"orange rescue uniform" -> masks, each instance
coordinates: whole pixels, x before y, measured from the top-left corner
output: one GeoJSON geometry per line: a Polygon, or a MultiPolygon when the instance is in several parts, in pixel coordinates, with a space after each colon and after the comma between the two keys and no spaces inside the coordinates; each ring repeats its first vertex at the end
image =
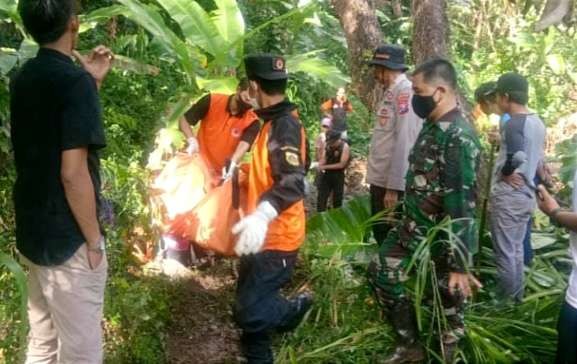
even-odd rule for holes
{"type": "Polygon", "coordinates": [[[276,208],[279,214],[269,225],[263,250],[295,251],[304,243],[306,222],[304,202],[304,179],[306,159],[306,137],[304,129],[299,120],[294,117],[294,105],[285,101],[271,110],[267,109],[265,116],[258,111],[256,112],[266,121],[255,141],[248,179],[247,213],[251,214],[262,200],[267,200],[276,208]]]}
{"type": "Polygon", "coordinates": [[[205,115],[201,119],[200,127],[197,136],[201,155],[208,165],[212,173],[219,174],[226,165],[227,160],[231,158],[240,142],[244,131],[258,119],[257,115],[251,110],[246,111],[241,115],[232,115],[229,110],[230,95],[218,94],[210,94],[210,103],[205,115]]]}

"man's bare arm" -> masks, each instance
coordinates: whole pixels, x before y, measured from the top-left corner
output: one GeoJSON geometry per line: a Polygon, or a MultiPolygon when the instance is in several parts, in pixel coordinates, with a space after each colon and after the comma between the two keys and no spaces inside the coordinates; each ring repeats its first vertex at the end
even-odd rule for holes
{"type": "Polygon", "coordinates": [[[74,217],[86,241],[90,248],[98,248],[98,244],[101,237],[100,227],[98,222],[97,213],[95,191],[94,186],[88,168],[88,163],[87,159],[88,151],[85,147],[62,151],[61,181],[64,187],[65,195],[74,217]]]}
{"type": "Polygon", "coordinates": [[[179,121],[179,127],[182,132],[185,136],[187,140],[194,136],[194,134],[192,128],[185,118],[183,117],[181,117],[179,121]]]}

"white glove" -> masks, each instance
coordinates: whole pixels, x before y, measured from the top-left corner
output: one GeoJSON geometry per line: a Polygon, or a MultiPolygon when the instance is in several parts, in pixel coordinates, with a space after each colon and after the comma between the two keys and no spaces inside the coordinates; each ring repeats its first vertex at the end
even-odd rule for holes
{"type": "Polygon", "coordinates": [[[232,230],[233,234],[238,235],[235,251],[238,256],[253,254],[260,252],[264,244],[269,224],[273,220],[278,216],[278,213],[274,207],[267,201],[263,201],[258,206],[256,210],[251,214],[244,218],[234,226],[232,230]]]}
{"type": "Polygon", "coordinates": [[[197,138],[193,136],[187,139],[188,145],[186,151],[188,155],[192,155],[199,152],[199,146],[197,138]]]}
{"type": "Polygon", "coordinates": [[[226,167],[223,167],[222,172],[222,180],[225,181],[226,181],[232,177],[235,171],[238,166],[235,162],[231,160],[228,168],[228,171],[226,167]]]}

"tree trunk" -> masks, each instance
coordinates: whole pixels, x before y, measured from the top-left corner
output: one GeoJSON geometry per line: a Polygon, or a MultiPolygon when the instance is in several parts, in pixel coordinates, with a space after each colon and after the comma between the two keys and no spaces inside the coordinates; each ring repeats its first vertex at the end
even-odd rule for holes
{"type": "Polygon", "coordinates": [[[413,53],[415,64],[419,64],[429,59],[437,57],[448,58],[448,46],[449,30],[445,0],[414,0],[412,4],[412,13],[414,25],[413,36],[413,53]]]}
{"type": "Polygon", "coordinates": [[[348,47],[348,54],[350,70],[352,77],[353,89],[369,110],[374,111],[377,101],[378,87],[373,77],[372,70],[363,63],[370,58],[376,46],[383,42],[383,37],[375,11],[375,6],[372,0],[331,0],[331,3],[335,10],[344,31],[348,47]]]}

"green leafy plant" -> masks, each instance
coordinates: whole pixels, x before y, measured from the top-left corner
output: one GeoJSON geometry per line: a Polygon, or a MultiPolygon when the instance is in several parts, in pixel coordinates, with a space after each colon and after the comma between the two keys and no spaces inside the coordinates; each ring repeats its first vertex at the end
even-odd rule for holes
{"type": "Polygon", "coordinates": [[[21,267],[16,260],[14,260],[11,256],[0,251],[0,276],[2,276],[2,271],[6,269],[13,278],[20,298],[18,308],[19,306],[19,324],[13,329],[16,334],[20,349],[18,356],[18,360],[23,361],[24,357],[24,349],[26,346],[26,341],[28,328],[27,321],[27,302],[28,292],[26,275],[21,267]]]}

